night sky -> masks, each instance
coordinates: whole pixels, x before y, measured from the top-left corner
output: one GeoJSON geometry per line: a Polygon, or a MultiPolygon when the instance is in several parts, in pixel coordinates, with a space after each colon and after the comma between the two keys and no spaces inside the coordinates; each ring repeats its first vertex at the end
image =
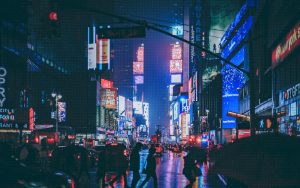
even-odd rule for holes
{"type": "MultiPolygon", "coordinates": [[[[132,52],[135,53],[138,45],[144,42],[145,48],[145,58],[144,91],[145,102],[150,102],[150,133],[153,134],[156,127],[156,125],[169,125],[168,114],[168,90],[167,85],[169,85],[170,79],[169,70],[170,44],[176,41],[172,38],[164,35],[155,31],[147,30],[146,33],[146,37],[142,39],[132,39],[128,40],[128,46],[133,46],[129,43],[134,43],[136,47],[132,52]]],[[[135,0],[137,1],[125,1],[116,1],[116,5],[118,10],[118,14],[136,19],[146,20],[149,22],[169,26],[174,25],[174,10],[176,13],[176,8],[169,7],[177,1],[171,0],[166,0],[162,1],[158,0],[144,1],[135,0]]],[[[131,93],[127,86],[122,88],[122,82],[118,81],[119,93],[129,96],[131,93]]],[[[129,65],[133,63],[128,58],[127,62],[121,62],[129,65]]],[[[124,67],[124,65],[117,65],[114,67],[124,67]]],[[[117,51],[114,56],[118,56],[117,51]]],[[[136,58],[134,54],[132,58],[136,58]]]]}

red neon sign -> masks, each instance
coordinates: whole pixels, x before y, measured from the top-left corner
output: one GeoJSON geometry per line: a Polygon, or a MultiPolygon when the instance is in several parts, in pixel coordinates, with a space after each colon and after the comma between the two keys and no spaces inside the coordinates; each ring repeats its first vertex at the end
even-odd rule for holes
{"type": "Polygon", "coordinates": [[[300,44],[300,20],[290,31],[286,36],[284,40],[283,39],[272,52],[272,65],[274,66],[281,62],[300,44]]]}

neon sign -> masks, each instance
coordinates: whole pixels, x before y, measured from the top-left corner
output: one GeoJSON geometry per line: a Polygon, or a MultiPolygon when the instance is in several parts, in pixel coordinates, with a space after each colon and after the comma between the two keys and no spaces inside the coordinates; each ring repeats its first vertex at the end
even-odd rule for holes
{"type": "Polygon", "coordinates": [[[279,63],[283,61],[300,43],[300,20],[290,31],[286,36],[284,40],[282,40],[278,46],[272,51],[272,65],[274,66],[279,63]]]}

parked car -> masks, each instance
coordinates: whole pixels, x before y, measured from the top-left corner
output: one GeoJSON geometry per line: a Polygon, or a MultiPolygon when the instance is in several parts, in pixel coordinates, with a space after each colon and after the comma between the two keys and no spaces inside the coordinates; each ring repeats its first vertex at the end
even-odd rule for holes
{"type": "Polygon", "coordinates": [[[6,154],[9,152],[0,146],[0,174],[1,188],[39,188],[43,188],[47,187],[54,188],[58,187],[73,188],[75,187],[75,183],[74,179],[67,174],[61,171],[52,170],[46,171],[41,171],[40,169],[33,166],[27,165],[21,162],[15,158],[11,157],[11,154],[6,154]]]}

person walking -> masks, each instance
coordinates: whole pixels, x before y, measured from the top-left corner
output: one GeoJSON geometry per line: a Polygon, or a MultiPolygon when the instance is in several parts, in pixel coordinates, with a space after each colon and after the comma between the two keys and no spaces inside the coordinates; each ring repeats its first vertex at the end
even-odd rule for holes
{"type": "Polygon", "coordinates": [[[152,177],[154,181],[154,188],[157,188],[158,186],[156,171],[156,161],[154,155],[155,151],[156,151],[155,147],[151,147],[149,150],[149,153],[147,159],[146,171],[145,171],[147,176],[146,177],[144,181],[142,183],[140,187],[142,188],[150,179],[152,177]]]}
{"type": "Polygon", "coordinates": [[[107,152],[103,151],[99,153],[98,157],[97,170],[96,174],[97,182],[98,182],[100,186],[101,184],[100,188],[105,188],[105,176],[106,164],[105,166],[106,162],[106,153],[107,152]]]}
{"type": "Polygon", "coordinates": [[[128,161],[126,157],[127,156],[122,155],[121,159],[117,161],[118,165],[118,170],[117,174],[114,179],[112,179],[109,183],[110,186],[113,187],[114,182],[121,178],[123,175],[124,183],[124,187],[126,188],[128,187],[127,182],[127,178],[126,171],[128,167],[128,161]]]}
{"type": "Polygon", "coordinates": [[[137,142],[135,146],[132,151],[132,152],[130,156],[130,170],[133,171],[133,177],[131,185],[131,188],[135,188],[140,178],[139,169],[140,171],[140,155],[139,153],[143,145],[139,142],[137,142]]]}
{"type": "Polygon", "coordinates": [[[189,184],[185,187],[187,188],[191,188],[196,180],[196,177],[201,175],[202,174],[200,169],[197,166],[195,154],[195,150],[194,148],[190,148],[189,152],[188,152],[187,156],[184,157],[184,164],[183,173],[188,180],[189,180],[189,184]]]}

